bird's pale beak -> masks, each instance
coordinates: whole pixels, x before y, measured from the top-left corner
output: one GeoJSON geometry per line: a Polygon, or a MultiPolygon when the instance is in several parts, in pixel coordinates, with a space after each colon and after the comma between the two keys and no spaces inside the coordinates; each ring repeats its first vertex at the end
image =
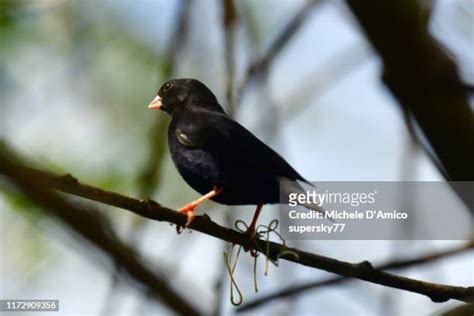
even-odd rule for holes
{"type": "Polygon", "coordinates": [[[162,104],[162,100],[160,96],[158,95],[157,95],[148,106],[149,109],[153,109],[158,110],[161,108],[162,104]]]}

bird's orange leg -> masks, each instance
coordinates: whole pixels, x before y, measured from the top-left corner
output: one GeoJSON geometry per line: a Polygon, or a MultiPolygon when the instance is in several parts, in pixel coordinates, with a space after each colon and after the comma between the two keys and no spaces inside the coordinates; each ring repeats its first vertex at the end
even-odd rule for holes
{"type": "Polygon", "coordinates": [[[261,211],[263,207],[263,204],[258,204],[256,209],[251,223],[249,227],[246,232],[246,234],[248,234],[252,237],[255,233],[256,228],[257,220],[261,211]]]}
{"type": "Polygon", "coordinates": [[[187,204],[178,210],[181,214],[182,213],[186,214],[188,218],[187,217],[186,227],[190,225],[190,223],[194,220],[195,216],[195,208],[200,204],[216,196],[222,192],[223,188],[214,187],[214,189],[208,193],[204,195],[198,199],[187,204]]]}

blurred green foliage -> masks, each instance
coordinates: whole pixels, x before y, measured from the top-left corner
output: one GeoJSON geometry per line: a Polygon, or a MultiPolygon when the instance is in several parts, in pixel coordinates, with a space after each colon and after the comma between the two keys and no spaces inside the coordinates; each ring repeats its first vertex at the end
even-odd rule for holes
{"type": "Polygon", "coordinates": [[[11,269],[18,271],[28,271],[25,275],[28,279],[39,277],[39,272],[35,268],[42,259],[53,256],[55,252],[49,241],[44,235],[44,226],[42,225],[46,218],[42,211],[21,193],[0,179],[0,204],[2,217],[0,223],[0,230],[2,233],[2,265],[11,266],[11,269]],[[9,245],[8,250],[3,247],[9,245]]]}

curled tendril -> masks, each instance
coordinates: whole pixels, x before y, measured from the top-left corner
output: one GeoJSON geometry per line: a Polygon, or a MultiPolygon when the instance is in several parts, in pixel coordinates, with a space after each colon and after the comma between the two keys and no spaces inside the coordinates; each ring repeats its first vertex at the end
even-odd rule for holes
{"type": "Polygon", "coordinates": [[[224,254],[224,260],[226,267],[226,269],[229,275],[230,281],[230,288],[231,302],[234,306],[238,306],[242,304],[243,300],[243,296],[234,277],[234,273],[238,262],[242,246],[239,246],[236,254],[235,261],[232,263],[233,252],[235,245],[230,245],[227,251],[224,251],[223,256],[224,254]],[[237,301],[235,301],[234,294],[234,289],[237,291],[238,297],[237,301]]]}
{"type": "Polygon", "coordinates": [[[254,289],[256,293],[258,293],[258,289],[257,274],[257,269],[258,257],[258,253],[257,255],[252,258],[254,258],[253,273],[253,277],[254,289]]]}
{"type": "Polygon", "coordinates": [[[236,220],[234,224],[235,229],[240,232],[243,233],[247,231],[249,227],[245,222],[241,220],[236,220]]]}
{"type": "MultiPolygon", "coordinates": [[[[277,267],[279,258],[283,256],[291,256],[295,258],[295,260],[299,260],[299,254],[286,246],[286,242],[277,230],[279,223],[276,219],[271,221],[268,225],[258,225],[254,236],[249,236],[254,249],[250,250],[251,254],[254,259],[253,272],[253,280],[255,292],[258,292],[257,274],[257,268],[258,258],[260,253],[264,254],[266,259],[265,264],[264,275],[267,276],[269,268],[269,261],[277,267]],[[280,240],[282,244],[278,253],[273,259],[270,254],[270,236],[273,232],[280,240]],[[265,248],[264,250],[256,240],[262,238],[265,240],[265,248]]],[[[230,287],[231,303],[235,306],[239,306],[243,301],[243,296],[234,278],[234,272],[238,262],[242,246],[238,248],[234,262],[232,262],[233,250],[236,245],[231,244],[226,252],[224,250],[224,259],[227,271],[229,273],[230,281],[230,287]],[[234,288],[237,292],[239,300],[235,301],[234,292],[234,288]]],[[[247,232],[249,227],[243,220],[237,220],[234,224],[235,229],[240,232],[243,233],[247,232]]]]}

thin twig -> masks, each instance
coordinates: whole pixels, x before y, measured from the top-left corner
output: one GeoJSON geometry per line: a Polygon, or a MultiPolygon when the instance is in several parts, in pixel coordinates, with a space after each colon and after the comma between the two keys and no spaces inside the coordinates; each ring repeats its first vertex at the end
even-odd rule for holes
{"type": "Polygon", "coordinates": [[[326,93],[342,79],[357,68],[363,65],[369,58],[372,55],[367,45],[360,45],[360,43],[350,44],[336,53],[327,60],[323,62],[321,66],[317,67],[301,79],[294,89],[281,98],[284,101],[277,101],[281,106],[281,117],[286,119],[293,117],[307,107],[310,102],[314,102],[316,98],[319,98],[326,93]],[[347,52],[352,52],[348,56],[347,52]]]}
{"type": "Polygon", "coordinates": [[[223,2],[222,23],[224,32],[225,68],[225,87],[227,106],[226,108],[228,115],[233,116],[235,111],[234,94],[233,95],[234,88],[235,66],[235,40],[236,26],[238,18],[238,14],[233,0],[224,0],[223,2]]]}
{"type": "MultiPolygon", "coordinates": [[[[143,168],[138,175],[138,184],[139,196],[146,197],[151,196],[160,186],[161,179],[159,175],[159,171],[165,161],[166,145],[166,131],[168,124],[168,120],[163,116],[157,116],[153,123],[148,134],[148,142],[149,154],[143,168]]],[[[180,51],[186,42],[189,25],[189,19],[191,4],[191,0],[182,0],[178,7],[176,21],[174,26],[174,30],[170,36],[168,50],[165,59],[167,61],[163,70],[163,77],[168,78],[175,72],[177,59],[180,51]]],[[[132,246],[138,244],[143,230],[143,225],[147,222],[140,218],[135,218],[132,224],[128,239],[132,246]]],[[[110,314],[110,307],[115,303],[111,302],[116,291],[115,290],[119,284],[118,271],[113,271],[111,284],[104,309],[104,315],[110,314]]]]}
{"type": "MultiPolygon", "coordinates": [[[[214,222],[207,216],[199,216],[191,223],[190,228],[225,241],[245,246],[256,251],[260,249],[269,249],[266,255],[275,260],[280,259],[323,270],[343,276],[355,278],[373,283],[404,290],[428,296],[433,302],[442,302],[452,299],[467,302],[474,302],[474,287],[462,287],[431,283],[392,274],[375,269],[370,262],[350,263],[292,248],[288,248],[279,243],[269,242],[256,238],[249,243],[248,235],[221,226],[214,222]],[[281,255],[282,250],[289,250],[292,254],[285,253],[281,255]]],[[[18,170],[41,183],[41,187],[50,188],[128,210],[149,219],[173,223],[180,226],[184,226],[187,219],[186,215],[165,207],[151,200],[138,200],[117,193],[104,190],[85,184],[81,183],[70,175],[62,176],[57,176],[34,169],[8,163],[4,159],[0,159],[0,172],[12,177],[16,177],[12,171],[18,170]]]]}
{"type": "Polygon", "coordinates": [[[308,0],[299,10],[295,15],[277,36],[265,53],[251,63],[246,72],[238,89],[237,90],[234,102],[239,103],[245,91],[252,82],[262,74],[268,71],[269,67],[279,54],[286,46],[304,23],[312,11],[312,8],[323,1],[318,0],[308,0]]]}
{"type": "MultiPolygon", "coordinates": [[[[149,152],[148,159],[139,177],[139,191],[141,196],[146,197],[151,196],[159,185],[159,171],[164,160],[166,133],[168,122],[163,116],[157,116],[155,121],[149,132],[149,152]]],[[[170,45],[167,54],[167,62],[163,71],[163,77],[169,80],[175,71],[179,53],[186,41],[188,33],[192,0],[182,0],[179,6],[175,27],[170,39],[170,45]]]]}
{"type": "MultiPolygon", "coordinates": [[[[229,116],[234,117],[237,107],[234,101],[235,64],[235,46],[236,30],[239,19],[239,13],[235,6],[234,0],[224,0],[222,3],[222,24],[225,60],[224,81],[224,88],[226,99],[226,111],[229,116]]],[[[226,280],[227,272],[225,265],[220,267],[219,275],[215,281],[216,303],[213,312],[214,315],[219,315],[223,309],[223,305],[226,301],[223,296],[227,293],[226,280]]],[[[224,211],[224,217],[225,225],[230,226],[232,222],[232,214],[229,210],[228,205],[224,211]]],[[[225,252],[225,245],[222,251],[225,252]]]]}

